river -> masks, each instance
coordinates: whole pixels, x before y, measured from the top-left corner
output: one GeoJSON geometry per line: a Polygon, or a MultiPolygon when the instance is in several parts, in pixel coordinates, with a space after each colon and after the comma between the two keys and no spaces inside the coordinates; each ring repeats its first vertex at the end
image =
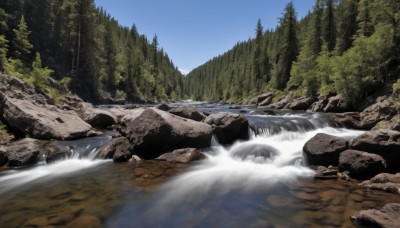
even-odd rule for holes
{"type": "Polygon", "coordinates": [[[328,114],[278,112],[273,115],[252,115],[255,110],[246,108],[234,109],[224,105],[213,105],[197,103],[198,107],[207,112],[229,111],[246,114],[250,123],[249,133],[251,137],[248,141],[240,141],[228,147],[222,147],[214,138],[211,147],[203,150],[207,159],[191,165],[152,161],[116,164],[110,160],[95,160],[97,149],[111,140],[112,131],[103,136],[69,142],[54,142],[70,146],[74,153],[72,157],[56,163],[48,164],[42,163],[29,168],[0,171],[0,227],[44,226],[48,225],[63,226],[77,218],[86,218],[88,222],[95,220],[104,227],[353,227],[348,217],[361,209],[378,208],[390,202],[400,202],[397,196],[383,192],[360,189],[355,181],[327,180],[314,180],[313,171],[303,165],[302,148],[306,141],[318,133],[324,133],[352,139],[363,132],[341,128],[328,114]]]}

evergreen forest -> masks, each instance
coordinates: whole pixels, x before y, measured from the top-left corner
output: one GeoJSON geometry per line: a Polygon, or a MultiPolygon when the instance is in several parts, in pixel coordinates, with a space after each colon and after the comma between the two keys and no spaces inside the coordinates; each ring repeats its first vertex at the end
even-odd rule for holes
{"type": "Polygon", "coordinates": [[[350,108],[372,93],[380,89],[386,84],[395,83],[400,75],[400,1],[396,0],[316,0],[312,10],[303,18],[298,20],[294,6],[291,2],[285,8],[279,21],[279,25],[274,29],[264,31],[260,20],[256,25],[255,38],[242,42],[237,43],[231,50],[209,61],[191,72],[185,80],[184,93],[191,95],[193,99],[202,100],[240,102],[258,94],[262,91],[270,91],[276,93],[278,99],[289,94],[293,97],[342,94],[350,108]]]}
{"type": "Polygon", "coordinates": [[[121,26],[117,21],[101,8],[97,8],[92,0],[1,0],[0,5],[0,70],[11,76],[18,77],[33,84],[36,88],[57,97],[59,92],[45,83],[49,77],[61,82],[84,99],[93,102],[101,102],[121,100],[128,102],[140,102],[146,99],[178,99],[182,98],[183,77],[166,53],[159,46],[157,35],[153,37],[151,41],[145,36],[139,34],[134,24],[131,28],[121,26]]]}

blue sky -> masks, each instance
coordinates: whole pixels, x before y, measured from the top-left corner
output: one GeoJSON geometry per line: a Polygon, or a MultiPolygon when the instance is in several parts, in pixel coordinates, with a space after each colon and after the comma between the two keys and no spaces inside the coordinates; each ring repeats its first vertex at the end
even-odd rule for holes
{"type": "MultiPolygon", "coordinates": [[[[165,50],[178,68],[184,73],[186,73],[214,57],[224,53],[230,49],[238,42],[254,37],[257,20],[260,18],[264,29],[269,28],[275,28],[282,13],[285,6],[290,0],[94,0],[97,6],[101,6],[124,26],[136,25],[140,34],[145,34],[150,41],[156,33],[160,46],[165,50]]],[[[314,0],[293,0],[299,19],[306,15],[312,8],[314,0]]]]}

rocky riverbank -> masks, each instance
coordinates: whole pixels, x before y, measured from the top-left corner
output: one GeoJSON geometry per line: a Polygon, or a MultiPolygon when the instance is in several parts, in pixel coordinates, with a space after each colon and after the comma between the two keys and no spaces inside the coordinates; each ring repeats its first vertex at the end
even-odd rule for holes
{"type": "MultiPolygon", "coordinates": [[[[26,82],[0,74],[0,167],[15,167],[37,164],[44,156],[48,163],[71,156],[71,147],[54,145],[53,140],[72,140],[101,135],[107,129],[119,132],[108,144],[99,149],[98,158],[111,159],[115,162],[124,162],[135,160],[164,160],[170,162],[186,163],[206,158],[198,149],[210,147],[213,135],[222,144],[229,145],[238,140],[245,140],[249,138],[249,123],[244,115],[229,113],[206,113],[192,106],[186,106],[171,108],[164,104],[153,108],[145,108],[114,106],[107,110],[97,108],[65,90],[63,97],[58,103],[46,94],[36,90],[26,82]]],[[[289,101],[288,97],[273,103],[274,93],[265,93],[251,100],[250,105],[256,105],[266,113],[273,114],[275,109],[287,109],[297,111],[322,112],[342,112],[336,116],[338,121],[348,128],[367,130],[365,133],[354,139],[341,138],[325,134],[318,134],[306,143],[303,148],[305,163],[316,170],[316,179],[331,179],[356,180],[360,181],[360,188],[367,188],[399,194],[400,182],[398,177],[400,157],[400,147],[399,108],[394,94],[378,97],[375,102],[359,112],[344,112],[343,99],[339,96],[312,98],[300,98],[289,101]]],[[[354,223],[363,225],[379,219],[361,212],[352,217],[354,223]],[[368,222],[363,221],[368,217],[368,222]]],[[[395,215],[392,204],[381,210],[390,211],[386,213],[389,219],[395,215]]]]}

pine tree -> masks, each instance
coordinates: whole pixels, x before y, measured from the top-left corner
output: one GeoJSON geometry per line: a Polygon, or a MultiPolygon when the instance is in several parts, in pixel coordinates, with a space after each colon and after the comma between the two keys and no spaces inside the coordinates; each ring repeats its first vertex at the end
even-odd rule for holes
{"type": "Polygon", "coordinates": [[[14,35],[15,35],[13,41],[14,51],[13,56],[14,56],[18,59],[23,60],[27,62],[29,61],[29,56],[33,47],[29,40],[29,36],[30,32],[25,21],[24,16],[21,17],[21,18],[17,29],[13,29],[14,35]]]}
{"type": "Polygon", "coordinates": [[[297,23],[296,14],[293,3],[289,2],[285,8],[283,18],[281,18],[280,25],[282,28],[282,36],[281,41],[279,45],[279,52],[276,58],[276,64],[275,68],[276,72],[275,71],[273,86],[277,89],[281,90],[285,88],[287,83],[290,78],[290,73],[292,66],[293,62],[297,59],[298,52],[297,37],[296,33],[297,27],[297,23]]]}
{"type": "Polygon", "coordinates": [[[359,28],[358,33],[365,36],[371,36],[374,32],[374,26],[372,21],[371,12],[371,0],[360,0],[358,4],[358,14],[357,18],[358,26],[359,28]]]}
{"type": "Polygon", "coordinates": [[[336,29],[335,12],[336,1],[334,0],[325,0],[325,6],[322,23],[323,21],[323,35],[324,41],[327,45],[329,51],[333,51],[336,45],[336,29]]]}
{"type": "Polygon", "coordinates": [[[254,80],[253,78],[252,82],[254,89],[258,90],[260,89],[259,87],[261,83],[262,74],[262,41],[263,29],[261,23],[261,19],[259,19],[257,23],[256,31],[255,46],[253,58],[254,80]]]}
{"type": "Polygon", "coordinates": [[[342,0],[339,6],[339,15],[338,36],[336,48],[337,54],[341,55],[343,53],[352,46],[352,43],[357,30],[357,16],[358,12],[357,7],[357,2],[354,0],[342,0]]]}
{"type": "Polygon", "coordinates": [[[3,71],[7,60],[7,56],[8,46],[8,40],[2,35],[0,35],[0,72],[2,72],[3,71]]]}

